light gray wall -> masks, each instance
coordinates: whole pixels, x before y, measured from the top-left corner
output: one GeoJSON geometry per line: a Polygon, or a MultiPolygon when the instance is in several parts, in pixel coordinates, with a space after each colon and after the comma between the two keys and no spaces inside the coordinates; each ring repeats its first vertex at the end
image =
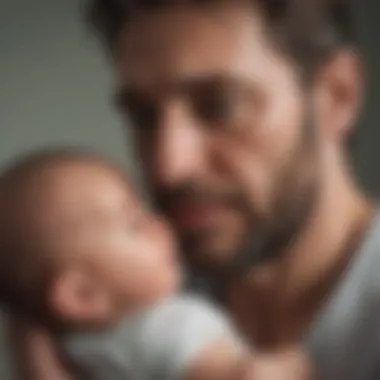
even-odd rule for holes
{"type": "MultiPolygon", "coordinates": [[[[84,0],[0,0],[0,166],[19,153],[40,146],[70,144],[92,147],[122,162],[131,162],[127,159],[126,138],[120,127],[121,123],[109,106],[109,97],[112,81],[111,73],[98,48],[83,28],[79,5],[84,0]]],[[[380,129],[377,124],[380,117],[380,108],[376,105],[380,97],[380,78],[376,68],[380,66],[380,49],[376,46],[377,34],[379,30],[379,0],[361,0],[356,7],[368,70],[369,96],[361,124],[356,162],[362,182],[374,188],[380,189],[380,175],[377,169],[377,161],[380,157],[379,143],[380,137],[380,129]]],[[[9,365],[4,348],[0,346],[0,380],[10,380],[9,365]]]]}
{"type": "MultiPolygon", "coordinates": [[[[112,78],[98,46],[94,43],[83,26],[79,5],[83,0],[0,0],[0,166],[14,156],[26,150],[51,144],[70,144],[91,147],[114,158],[119,161],[126,162],[126,139],[120,128],[121,123],[109,106],[112,78]]],[[[8,364],[2,342],[0,342],[0,380],[10,379],[8,364]]]]}
{"type": "Polygon", "coordinates": [[[352,0],[358,22],[358,28],[360,40],[364,57],[366,88],[365,106],[364,107],[361,120],[358,127],[358,140],[357,149],[355,153],[355,162],[359,177],[366,188],[376,194],[380,193],[380,105],[380,46],[379,42],[380,30],[380,0],[352,0]]]}
{"type": "Polygon", "coordinates": [[[109,105],[110,101],[109,95],[112,82],[112,72],[107,69],[107,63],[103,57],[99,48],[84,27],[79,5],[83,0],[0,0],[0,163],[18,153],[28,149],[48,144],[82,144],[110,154],[117,159],[124,159],[124,137],[119,126],[119,121],[109,105]]]}

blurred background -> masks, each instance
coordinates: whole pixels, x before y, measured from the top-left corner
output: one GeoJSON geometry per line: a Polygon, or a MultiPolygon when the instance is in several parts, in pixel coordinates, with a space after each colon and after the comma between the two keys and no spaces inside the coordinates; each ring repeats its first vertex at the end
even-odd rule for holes
{"type": "MultiPolygon", "coordinates": [[[[86,29],[83,19],[83,0],[0,0],[0,168],[18,154],[39,147],[49,145],[69,145],[89,147],[107,155],[131,169],[135,169],[129,144],[129,136],[110,104],[113,76],[99,46],[86,29]]],[[[353,165],[363,186],[375,195],[380,192],[380,170],[378,166],[380,159],[380,107],[376,106],[380,99],[380,47],[376,39],[380,34],[380,0],[356,0],[353,4],[361,47],[363,52],[367,85],[365,106],[358,127],[358,134],[353,155],[353,165]]],[[[10,358],[4,342],[5,325],[0,317],[0,380],[12,379],[10,358]]]]}

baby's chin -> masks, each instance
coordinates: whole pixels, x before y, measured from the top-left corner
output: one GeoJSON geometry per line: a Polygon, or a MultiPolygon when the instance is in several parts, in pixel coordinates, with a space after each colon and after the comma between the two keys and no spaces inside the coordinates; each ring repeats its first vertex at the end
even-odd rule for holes
{"type": "Polygon", "coordinates": [[[153,307],[163,301],[176,295],[181,290],[184,278],[183,271],[179,268],[172,268],[169,270],[161,273],[155,279],[151,278],[151,282],[147,288],[147,284],[141,284],[140,289],[146,289],[138,295],[136,294],[133,300],[126,294],[123,298],[126,313],[137,313],[153,307]]]}
{"type": "Polygon", "coordinates": [[[156,287],[157,291],[151,299],[148,306],[151,306],[160,302],[166,299],[173,297],[181,291],[184,280],[184,272],[179,268],[172,271],[163,278],[161,282],[160,287],[156,287]]]}
{"type": "Polygon", "coordinates": [[[156,298],[156,300],[160,300],[171,297],[177,294],[181,290],[184,280],[184,274],[181,268],[179,266],[172,269],[162,280],[163,285],[161,289],[156,298]]]}

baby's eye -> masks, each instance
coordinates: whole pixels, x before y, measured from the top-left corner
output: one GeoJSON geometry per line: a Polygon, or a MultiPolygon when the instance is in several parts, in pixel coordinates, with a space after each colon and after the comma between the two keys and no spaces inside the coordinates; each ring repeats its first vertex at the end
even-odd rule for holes
{"type": "Polygon", "coordinates": [[[146,227],[149,217],[148,213],[144,210],[137,212],[133,217],[128,219],[127,226],[128,231],[130,231],[134,233],[138,233],[146,227]]]}

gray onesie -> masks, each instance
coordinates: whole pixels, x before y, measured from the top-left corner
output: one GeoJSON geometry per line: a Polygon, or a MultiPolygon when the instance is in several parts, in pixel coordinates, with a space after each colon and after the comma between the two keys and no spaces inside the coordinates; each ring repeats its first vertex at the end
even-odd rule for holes
{"type": "Polygon", "coordinates": [[[190,363],[211,343],[224,338],[239,346],[238,340],[227,318],[209,303],[190,296],[178,296],[163,302],[155,307],[135,316],[126,318],[111,330],[100,333],[85,334],[68,337],[61,342],[64,354],[86,379],[97,380],[180,380],[190,363]]]}

